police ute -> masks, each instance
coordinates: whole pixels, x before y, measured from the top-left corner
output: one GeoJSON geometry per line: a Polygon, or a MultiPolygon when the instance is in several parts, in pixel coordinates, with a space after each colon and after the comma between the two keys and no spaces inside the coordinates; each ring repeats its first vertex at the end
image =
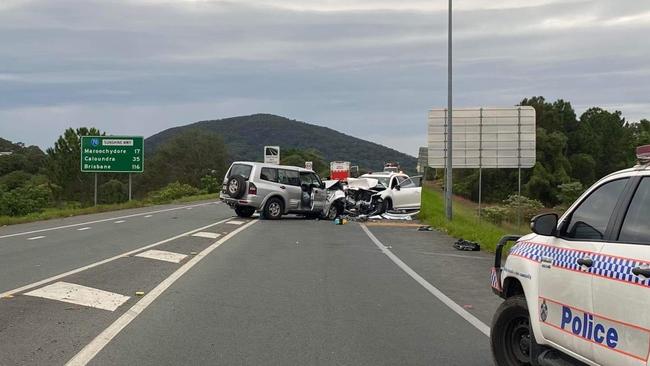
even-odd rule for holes
{"type": "Polygon", "coordinates": [[[493,318],[491,330],[491,347],[496,366],[527,365],[587,365],[632,366],[650,365],[648,361],[650,350],[650,145],[637,148],[638,165],[606,176],[585,191],[561,217],[552,213],[538,215],[531,220],[532,233],[522,237],[514,236],[503,237],[497,247],[491,275],[491,285],[494,292],[505,300],[499,307],[493,318]],[[503,248],[510,242],[515,242],[504,261],[502,257],[503,248]]]}

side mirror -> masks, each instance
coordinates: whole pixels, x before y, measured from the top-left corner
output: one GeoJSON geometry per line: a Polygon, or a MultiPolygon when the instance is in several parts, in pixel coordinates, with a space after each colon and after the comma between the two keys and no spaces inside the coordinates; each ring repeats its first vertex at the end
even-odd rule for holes
{"type": "Polygon", "coordinates": [[[558,215],[554,213],[548,213],[535,216],[531,221],[531,230],[535,233],[539,235],[548,236],[556,236],[557,233],[558,215]]]}

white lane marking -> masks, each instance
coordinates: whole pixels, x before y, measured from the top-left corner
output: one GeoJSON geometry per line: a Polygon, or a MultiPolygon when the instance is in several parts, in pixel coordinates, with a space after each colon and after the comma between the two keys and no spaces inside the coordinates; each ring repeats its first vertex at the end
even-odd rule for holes
{"type": "Polygon", "coordinates": [[[152,215],[151,215],[147,215],[143,217],[148,218],[152,217],[152,215]]]}
{"type": "Polygon", "coordinates": [[[152,249],[138,254],[137,253],[136,257],[140,257],[158,260],[175,263],[180,263],[183,259],[187,257],[187,255],[166,251],[155,250],[152,249]]]}
{"type": "Polygon", "coordinates": [[[120,220],[113,222],[116,224],[120,224],[125,222],[125,220],[120,220]]]}
{"type": "Polygon", "coordinates": [[[79,305],[106,310],[110,311],[114,311],[131,297],[98,289],[70,283],[64,282],[57,282],[24,294],[28,296],[44,298],[79,305]]]}
{"type": "Polygon", "coordinates": [[[195,265],[222,244],[240,232],[246,229],[258,221],[254,220],[249,222],[245,225],[238,228],[229,234],[225,236],[202,251],[182,266],[169,277],[164,280],[128,310],[119,318],[95,338],[70,360],[64,365],[69,366],[86,365],[113,339],[132,321],[140,314],[168,288],[195,265]]]}
{"type": "Polygon", "coordinates": [[[186,210],[190,210],[193,208],[191,207],[187,207],[186,210]]]}
{"type": "Polygon", "coordinates": [[[200,237],[205,238],[214,239],[218,238],[221,234],[210,232],[198,232],[194,234],[191,235],[195,237],[200,237]]]}
{"type": "Polygon", "coordinates": [[[27,238],[27,240],[36,240],[41,239],[47,237],[45,236],[37,236],[33,237],[27,238]]]}
{"type": "Polygon", "coordinates": [[[77,231],[83,231],[91,229],[91,227],[85,227],[81,228],[78,228],[77,231]]]}
{"type": "Polygon", "coordinates": [[[488,337],[490,336],[490,327],[484,323],[455,302],[435,287],[429,283],[389,250],[383,243],[376,238],[364,224],[359,225],[379,249],[387,256],[399,267],[411,277],[439,300],[488,337]]]}
{"type": "Polygon", "coordinates": [[[196,207],[214,204],[218,204],[221,202],[209,202],[207,203],[198,204],[190,206],[184,206],[166,209],[135,214],[116,217],[86,222],[55,227],[41,229],[35,230],[4,235],[0,236],[0,239],[18,236],[20,236],[49,231],[81,226],[97,223],[140,216],[171,211],[184,209],[188,207],[196,207]]]}
{"type": "Polygon", "coordinates": [[[240,221],[233,221],[235,220],[227,222],[227,224],[237,225],[241,225],[245,223],[246,222],[240,221]]]}
{"type": "Polygon", "coordinates": [[[127,257],[134,254],[177,239],[191,234],[195,232],[201,231],[225,222],[230,219],[226,219],[195,229],[189,231],[164,240],[135,249],[88,265],[66,272],[26,285],[20,287],[0,294],[0,298],[19,293],[62,278],[74,274],[81,272],[88,269],[96,267],[100,265],[105,264],[120,258],[127,257]]]}

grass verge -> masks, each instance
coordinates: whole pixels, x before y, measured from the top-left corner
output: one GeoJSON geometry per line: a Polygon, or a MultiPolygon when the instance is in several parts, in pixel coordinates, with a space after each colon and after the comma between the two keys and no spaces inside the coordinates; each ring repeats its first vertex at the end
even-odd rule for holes
{"type": "Polygon", "coordinates": [[[479,222],[475,207],[460,199],[454,198],[453,205],[453,221],[447,220],[445,216],[443,193],[439,190],[429,187],[423,187],[422,192],[422,204],[420,216],[421,220],[431,226],[454,237],[478,242],[481,246],[483,250],[493,252],[500,238],[505,235],[512,234],[526,234],[523,230],[510,227],[505,227],[496,225],[483,220],[479,222]]]}
{"type": "Polygon", "coordinates": [[[153,202],[146,200],[134,200],[127,202],[116,204],[109,204],[78,208],[48,208],[41,212],[18,217],[8,216],[0,216],[0,226],[4,226],[53,219],[113,211],[152,206],[174,203],[187,203],[205,200],[217,199],[219,195],[218,194],[206,194],[189,196],[178,199],[165,202],[153,202]]]}

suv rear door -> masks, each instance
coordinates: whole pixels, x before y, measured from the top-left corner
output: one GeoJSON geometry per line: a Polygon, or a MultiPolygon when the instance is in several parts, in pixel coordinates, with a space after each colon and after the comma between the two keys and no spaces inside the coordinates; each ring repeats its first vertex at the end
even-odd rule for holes
{"type": "MultiPolygon", "coordinates": [[[[544,236],[537,236],[533,242],[522,242],[512,253],[539,263],[538,295],[536,311],[530,314],[538,314],[543,337],[557,347],[570,351],[594,361],[593,343],[589,331],[589,314],[593,314],[592,282],[591,268],[588,264],[597,260],[597,256],[607,238],[615,209],[626,188],[629,178],[606,181],[591,190],[563,219],[558,237],[544,236]]],[[[536,301],[531,298],[529,304],[536,301]]]]}
{"type": "Polygon", "coordinates": [[[598,329],[595,335],[594,352],[596,362],[603,365],[645,365],[648,359],[650,340],[650,272],[650,229],[650,176],[634,178],[626,198],[619,206],[620,214],[612,236],[613,240],[605,243],[594,265],[593,272],[594,332],[598,329]]]}
{"type": "Polygon", "coordinates": [[[287,210],[298,210],[300,206],[302,191],[300,185],[300,180],[298,171],[290,169],[278,168],[278,183],[280,184],[279,188],[286,191],[287,197],[287,210]]]}

